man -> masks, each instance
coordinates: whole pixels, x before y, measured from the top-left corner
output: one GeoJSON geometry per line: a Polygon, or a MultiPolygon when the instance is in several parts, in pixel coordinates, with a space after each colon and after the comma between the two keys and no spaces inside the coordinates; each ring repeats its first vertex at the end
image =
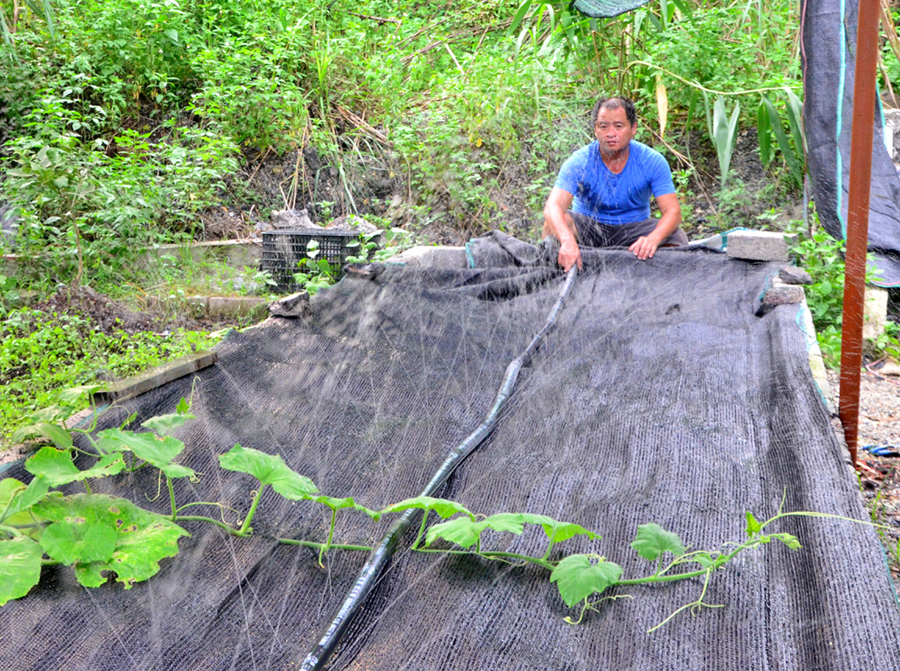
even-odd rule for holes
{"type": "Polygon", "coordinates": [[[567,271],[574,265],[582,266],[579,244],[592,247],[626,246],[640,260],[652,258],[659,246],[685,246],[689,240],[680,228],[681,212],[668,164],[660,153],[633,139],[638,125],[634,104],[627,98],[613,97],[599,99],[592,114],[594,133],[597,141],[579,149],[564,163],[544,209],[543,235],[556,237],[561,244],[557,262],[567,271]],[[662,217],[657,220],[650,217],[650,194],[655,197],[662,217]]]}

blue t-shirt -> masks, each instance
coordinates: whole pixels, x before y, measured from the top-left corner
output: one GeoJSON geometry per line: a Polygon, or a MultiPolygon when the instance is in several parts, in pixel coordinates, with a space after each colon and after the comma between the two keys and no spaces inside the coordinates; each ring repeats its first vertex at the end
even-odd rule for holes
{"type": "Polygon", "coordinates": [[[649,195],[657,197],[675,192],[669,165],[660,153],[633,139],[629,147],[629,157],[623,171],[616,176],[604,164],[597,140],[581,148],[564,162],[554,186],[574,195],[572,210],[609,225],[615,225],[643,221],[650,217],[649,195]]]}

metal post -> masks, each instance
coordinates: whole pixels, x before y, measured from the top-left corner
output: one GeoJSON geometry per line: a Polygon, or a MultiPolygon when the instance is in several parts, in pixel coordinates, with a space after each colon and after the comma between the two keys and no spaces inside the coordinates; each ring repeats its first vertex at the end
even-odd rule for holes
{"type": "Polygon", "coordinates": [[[859,412],[860,372],[862,364],[862,338],[871,172],[876,86],[876,63],[878,48],[879,0],[859,0],[856,52],[847,229],[845,279],[843,304],[842,345],[840,373],[840,402],[839,413],[852,464],[857,467],[858,420],[859,412]]]}

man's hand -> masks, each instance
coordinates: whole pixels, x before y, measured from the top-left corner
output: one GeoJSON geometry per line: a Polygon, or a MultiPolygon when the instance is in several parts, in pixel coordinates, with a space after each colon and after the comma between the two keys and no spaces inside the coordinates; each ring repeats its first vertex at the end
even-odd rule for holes
{"type": "Polygon", "coordinates": [[[639,260],[646,260],[653,257],[658,247],[673,234],[681,222],[681,213],[680,204],[675,193],[657,196],[656,200],[661,212],[661,217],[656,227],[649,235],[638,238],[629,248],[639,260]]]}
{"type": "Polygon", "coordinates": [[[578,270],[583,270],[582,264],[582,260],[579,247],[574,239],[569,239],[561,244],[558,256],[558,262],[565,272],[568,272],[572,266],[577,264],[578,270]]]}
{"type": "Polygon", "coordinates": [[[629,248],[639,260],[645,260],[653,257],[660,243],[660,242],[652,232],[650,235],[638,238],[629,248]]]}

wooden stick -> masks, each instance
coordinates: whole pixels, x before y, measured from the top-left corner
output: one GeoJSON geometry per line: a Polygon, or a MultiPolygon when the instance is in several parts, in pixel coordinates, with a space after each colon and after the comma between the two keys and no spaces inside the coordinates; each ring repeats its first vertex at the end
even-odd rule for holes
{"type": "Polygon", "coordinates": [[[390,143],[385,135],[371,126],[361,118],[352,112],[338,105],[337,109],[340,115],[346,120],[353,124],[355,127],[374,139],[387,146],[390,146],[390,143]]]}
{"type": "Polygon", "coordinates": [[[404,39],[396,45],[399,47],[414,39],[423,33],[437,26],[446,21],[448,17],[446,17],[432,24],[429,24],[422,28],[411,36],[404,39]]]}
{"type": "Polygon", "coordinates": [[[382,24],[387,23],[392,23],[398,25],[402,25],[402,21],[396,19],[388,18],[384,18],[362,14],[354,12],[346,12],[349,14],[356,17],[375,21],[382,24]]]}
{"type": "MultiPolygon", "coordinates": [[[[418,55],[420,55],[439,47],[444,44],[457,39],[477,35],[481,30],[481,26],[475,26],[452,34],[444,39],[436,41],[417,51],[402,58],[401,62],[405,65],[418,55]]],[[[489,27],[484,32],[494,32],[507,29],[512,24],[512,19],[510,19],[489,27]]]]}
{"type": "Polygon", "coordinates": [[[466,73],[460,64],[452,50],[445,41],[443,44],[453,60],[461,74],[465,77],[466,73]]]}

